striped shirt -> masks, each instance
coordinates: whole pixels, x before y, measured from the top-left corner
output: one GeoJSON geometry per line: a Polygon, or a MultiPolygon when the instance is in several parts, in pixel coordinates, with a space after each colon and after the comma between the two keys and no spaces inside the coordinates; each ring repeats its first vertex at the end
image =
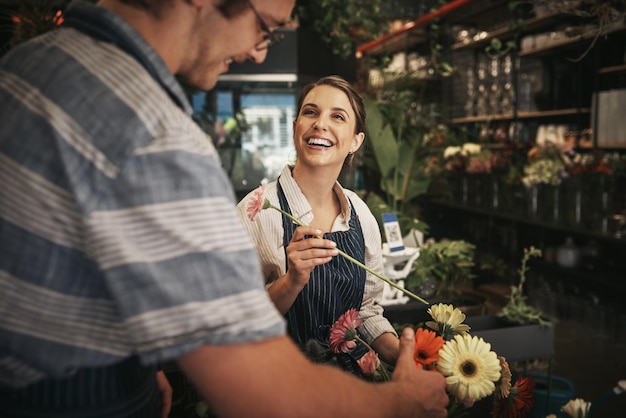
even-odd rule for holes
{"type": "MultiPolygon", "coordinates": [[[[286,261],[283,243],[282,215],[276,210],[264,210],[253,222],[247,217],[246,206],[254,191],[241,200],[238,206],[240,218],[257,246],[265,279],[268,286],[286,272],[286,261]]],[[[365,246],[365,265],[382,274],[383,268],[381,237],[378,225],[370,210],[360,197],[350,190],[342,188],[337,182],[333,189],[340,200],[341,212],[334,222],[331,232],[345,231],[349,228],[350,214],[350,201],[354,206],[363,231],[365,246]]],[[[383,315],[383,307],[379,304],[382,297],[383,281],[367,271],[363,299],[359,317],[365,320],[358,329],[368,344],[386,332],[395,333],[394,328],[383,315]]],[[[310,224],[313,218],[312,208],[291,175],[291,166],[286,166],[282,171],[278,181],[283,189],[293,216],[306,225],[310,224]]],[[[272,182],[267,185],[265,196],[275,207],[280,207],[276,182],[272,182]]]]}
{"type": "Polygon", "coordinates": [[[237,217],[233,189],[206,134],[191,120],[191,108],[184,93],[166,65],[132,27],[108,11],[83,2],[69,7],[62,27],[13,49],[0,60],[0,110],[3,126],[0,132],[0,351],[0,386],[21,387],[46,377],[65,378],[82,368],[106,366],[136,355],[145,365],[170,360],[197,349],[202,344],[235,344],[285,334],[285,322],[266,295],[256,250],[237,217]],[[110,39],[98,36],[111,33],[110,39]]]}

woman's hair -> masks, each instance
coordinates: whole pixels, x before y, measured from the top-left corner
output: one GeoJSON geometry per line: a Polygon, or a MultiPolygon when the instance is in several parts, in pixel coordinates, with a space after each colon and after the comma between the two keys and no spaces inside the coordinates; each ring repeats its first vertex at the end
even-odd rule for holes
{"type": "Polygon", "coordinates": [[[365,125],[366,113],[364,104],[362,99],[350,83],[341,77],[336,75],[330,75],[322,78],[315,82],[306,85],[300,92],[297,101],[296,115],[299,115],[304,99],[309,92],[316,87],[323,85],[331,86],[340,90],[345,93],[349,100],[352,108],[356,116],[355,133],[365,132],[365,125]]]}

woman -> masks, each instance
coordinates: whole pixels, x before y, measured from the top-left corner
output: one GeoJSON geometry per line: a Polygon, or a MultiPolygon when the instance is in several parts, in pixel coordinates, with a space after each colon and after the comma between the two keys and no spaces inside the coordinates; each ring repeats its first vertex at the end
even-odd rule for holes
{"type": "MultiPolygon", "coordinates": [[[[363,101],[348,82],[337,76],[329,76],[305,87],[300,93],[297,103],[297,117],[293,125],[295,147],[297,154],[295,165],[285,167],[276,182],[268,184],[265,197],[273,204],[290,213],[308,226],[300,227],[276,210],[265,210],[253,223],[246,215],[246,208],[252,192],[239,203],[240,217],[256,243],[261,260],[269,294],[278,309],[286,316],[289,334],[305,351],[311,340],[328,347],[329,328],[347,309],[356,308],[364,321],[358,330],[361,336],[379,355],[382,360],[395,365],[399,347],[397,335],[388,320],[381,315],[383,310],[379,303],[384,282],[337,254],[339,248],[376,271],[382,272],[381,238],[377,223],[365,203],[353,192],[342,188],[337,181],[343,166],[350,163],[354,154],[364,142],[365,112],[363,101]]],[[[354,360],[365,354],[365,348],[357,346],[350,356],[338,356],[339,364],[359,375],[358,367],[354,367],[354,360]]]]}

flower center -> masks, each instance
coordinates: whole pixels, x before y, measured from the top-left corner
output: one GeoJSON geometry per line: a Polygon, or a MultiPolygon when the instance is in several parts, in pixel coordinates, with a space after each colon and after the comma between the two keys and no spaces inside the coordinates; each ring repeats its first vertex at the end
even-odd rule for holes
{"type": "Polygon", "coordinates": [[[473,362],[469,361],[464,361],[461,366],[461,370],[464,376],[469,377],[471,377],[475,375],[477,370],[476,366],[473,362]]]}

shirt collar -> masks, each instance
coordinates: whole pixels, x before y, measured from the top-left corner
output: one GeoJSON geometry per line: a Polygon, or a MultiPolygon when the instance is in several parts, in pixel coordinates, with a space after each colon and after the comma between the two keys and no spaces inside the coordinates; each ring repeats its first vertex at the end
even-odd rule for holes
{"type": "MultiPolygon", "coordinates": [[[[293,165],[286,165],[283,169],[278,180],[284,192],[293,216],[300,220],[307,225],[313,220],[313,215],[311,206],[304,196],[299,186],[292,175],[293,165]]],[[[350,204],[343,188],[338,181],[333,186],[333,190],[337,196],[340,204],[340,217],[345,226],[348,224],[350,219],[350,204]]]]}
{"type": "Polygon", "coordinates": [[[82,1],[78,0],[71,3],[64,14],[64,22],[62,27],[71,27],[99,40],[113,44],[137,60],[146,70],[162,87],[169,95],[188,115],[192,115],[193,109],[179,83],[159,55],[132,26],[118,15],[104,8],[82,1]]]}

